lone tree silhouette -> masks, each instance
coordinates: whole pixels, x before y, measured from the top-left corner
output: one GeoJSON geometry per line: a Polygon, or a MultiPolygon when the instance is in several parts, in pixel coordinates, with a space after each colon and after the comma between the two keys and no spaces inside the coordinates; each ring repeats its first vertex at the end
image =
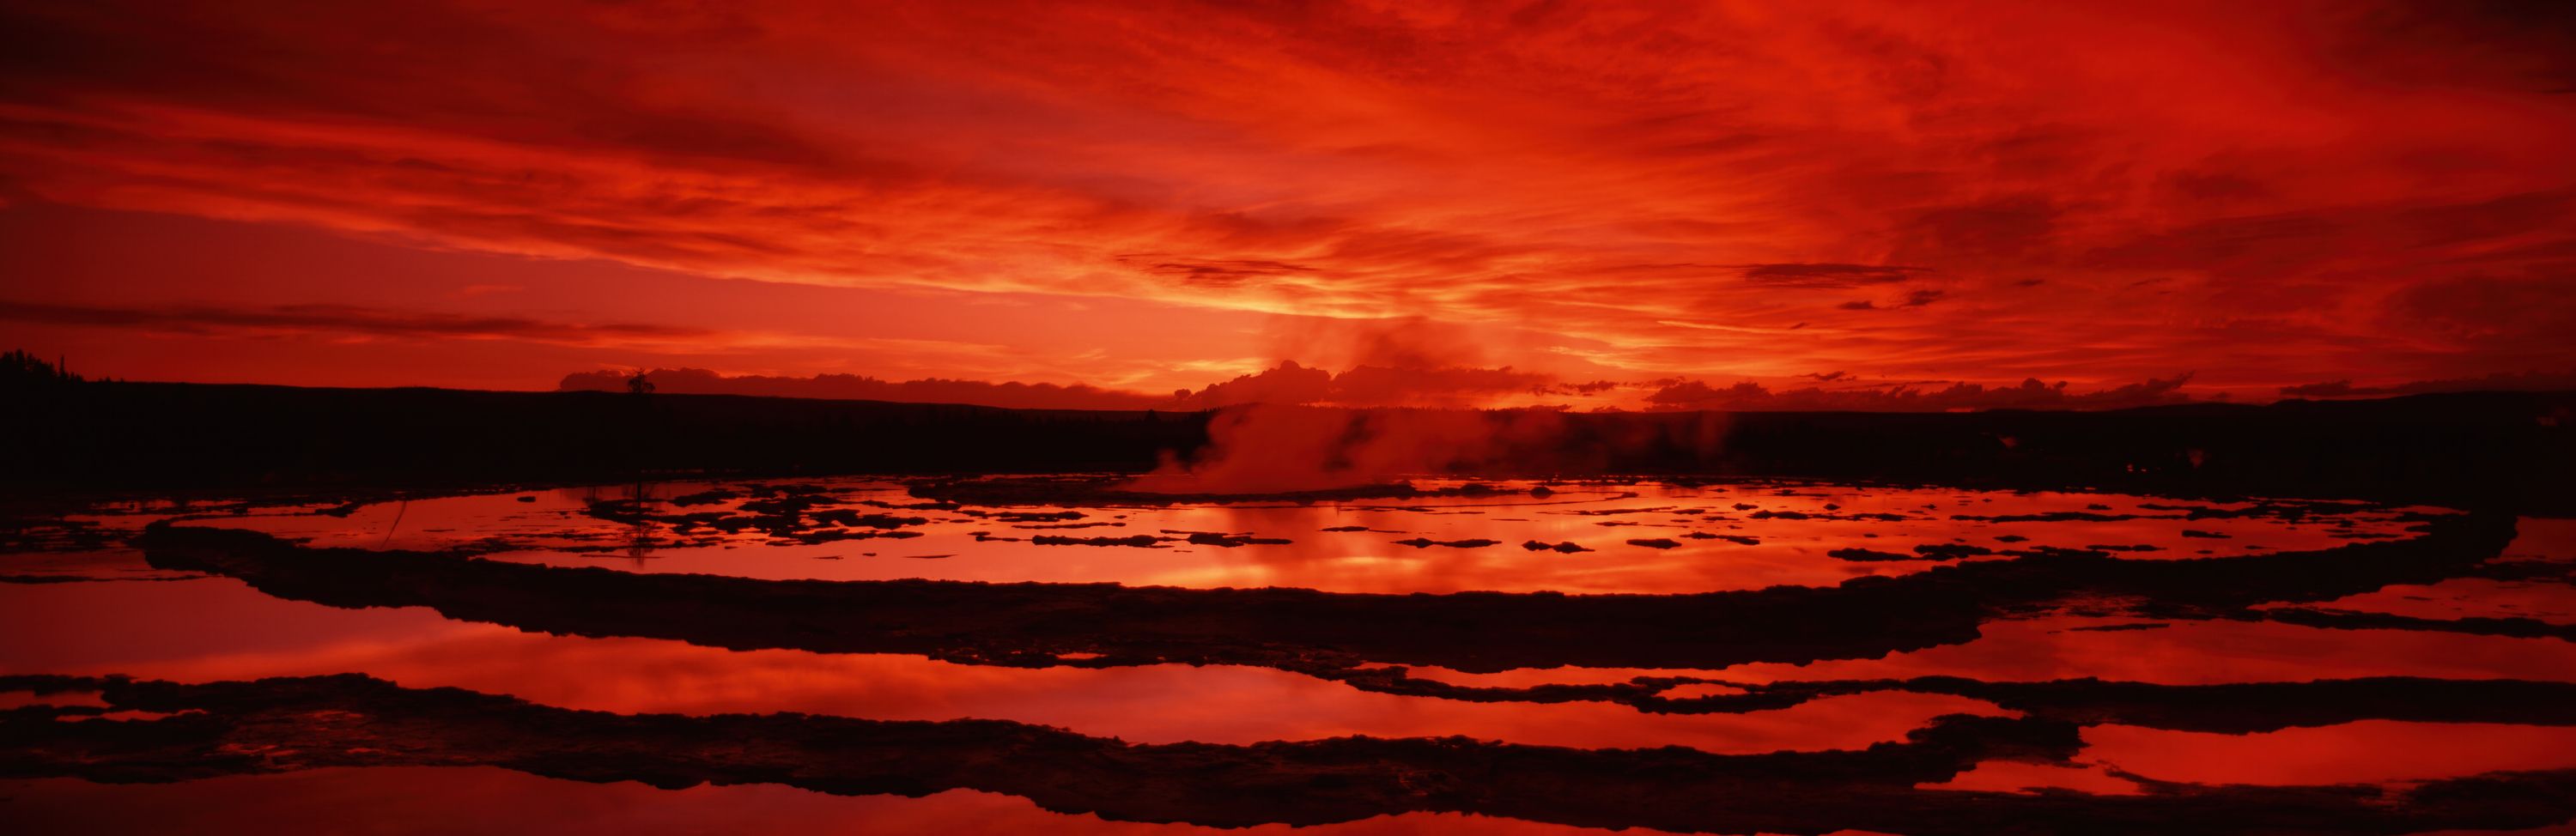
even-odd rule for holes
{"type": "Polygon", "coordinates": [[[650,394],[655,390],[655,386],[647,377],[646,373],[639,369],[627,382],[628,391],[636,395],[645,395],[650,394]]]}

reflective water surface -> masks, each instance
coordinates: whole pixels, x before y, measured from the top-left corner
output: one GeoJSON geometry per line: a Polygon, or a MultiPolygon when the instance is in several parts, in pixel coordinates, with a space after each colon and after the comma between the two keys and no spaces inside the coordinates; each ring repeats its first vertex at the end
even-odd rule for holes
{"type": "MultiPolygon", "coordinates": [[[[1591,751],[1675,748],[1714,755],[1902,751],[1972,722],[2071,722],[2062,755],[1993,748],[1962,752],[1955,769],[1866,785],[1931,805],[1961,794],[2113,800],[2182,787],[2410,786],[2467,776],[2576,770],[2576,721],[2541,707],[2391,709],[2372,689],[2393,677],[2465,683],[2576,683],[2576,539],[2567,520],[2517,519],[2509,546],[2461,560],[2426,547],[2435,570],[2388,564],[2401,548],[2460,512],[2327,501],[2235,500],[1771,482],[1422,482],[1414,497],[1247,502],[1062,501],[992,504],[943,498],[937,484],[876,479],[620,484],[441,496],[105,503],[27,530],[0,563],[0,675],[120,676],[181,684],[360,674],[406,689],[460,688],[553,709],[694,717],[782,712],[888,721],[997,720],[1139,745],[1443,738],[1591,751]],[[2157,606],[2153,596],[2095,591],[1983,611],[1957,638],[1797,649],[1798,631],[1759,637],[1773,661],[1664,667],[1588,664],[1579,645],[1557,652],[1562,664],[1472,671],[1343,647],[1276,647],[1218,657],[1018,659],[813,649],[793,636],[700,643],[598,630],[542,632],[514,613],[563,613],[608,604],[558,589],[439,591],[421,604],[385,605],[354,591],[151,556],[128,542],[149,524],[262,532],[363,576],[375,550],[417,551],[471,579],[474,561],[652,575],[855,582],[902,580],[1300,590],[1325,593],[1774,594],[1777,586],[1847,591],[1922,574],[1927,595],[1951,588],[1926,573],[1967,564],[2113,566],[2132,561],[2253,561],[2316,552],[2299,570],[2329,573],[2346,558],[2391,578],[2239,607],[2157,606]],[[2278,702],[2293,714],[2188,719],[2161,705],[2208,704],[2188,688],[2322,684],[2338,689],[2278,702]],[[2075,684],[2050,699],[1973,690],[1991,684],[2075,684]],[[1774,703],[1729,703],[1800,687],[1825,691],[1774,703]],[[2099,696],[2094,680],[2167,689],[2099,696]]],[[[447,766],[399,761],[111,783],[53,776],[0,782],[0,811],[40,833],[79,829],[647,832],[1173,831],[1202,828],[1208,814],[1110,801],[1095,815],[983,790],[834,794],[759,781],[678,789],[569,780],[463,760],[447,766]],[[525,811],[503,821],[470,812],[482,808],[525,811]]],[[[1572,832],[1579,817],[1465,815],[1435,804],[1319,825],[1320,833],[1572,832]]],[[[92,712],[52,722],[147,724],[182,714],[129,710],[98,685],[50,691],[19,685],[0,693],[0,712],[92,712]]]]}
{"type": "MultiPolygon", "coordinates": [[[[2121,495],[1794,484],[1496,483],[1499,493],[1379,500],[1082,506],[1022,505],[945,507],[894,482],[857,479],[755,484],[669,483],[372,502],[330,509],[294,508],[190,521],[269,532],[321,546],[424,549],[476,546],[494,559],[635,571],[840,580],[928,579],[1218,587],[1294,587],[1336,592],[1528,591],[1670,593],[1836,583],[1857,576],[1908,573],[1955,560],[1995,559],[2042,549],[2103,549],[2134,559],[2180,559],[2323,548],[2359,540],[2407,537],[2406,509],[2343,503],[2196,502],[2121,495]],[[1216,545],[1190,542],[1193,533],[1275,541],[1216,545]],[[1095,545],[1083,540],[1150,538],[1142,545],[1095,545]],[[1832,556],[1837,550],[1875,552],[1855,559],[1832,556]]],[[[1419,480],[1427,490],[1459,487],[1453,480],[1419,480]]]]}

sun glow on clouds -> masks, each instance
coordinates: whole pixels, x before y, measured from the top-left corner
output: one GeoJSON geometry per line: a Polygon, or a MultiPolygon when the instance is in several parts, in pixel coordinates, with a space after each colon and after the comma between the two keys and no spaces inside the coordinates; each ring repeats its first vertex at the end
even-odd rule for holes
{"type": "MultiPolygon", "coordinates": [[[[390,323],[515,318],[474,338],[523,342],[552,368],[517,385],[596,365],[698,365],[795,375],[840,372],[1098,383],[1166,393],[1296,360],[1328,368],[1513,369],[1566,384],[1615,378],[1634,404],[1662,377],[1783,384],[1814,373],[2014,386],[2027,376],[2104,390],[2191,373],[2195,390],[2252,394],[2341,379],[2365,386],[2556,369],[2576,310],[2576,96],[2568,20],[2508,7],[2288,3],[2070,7],[2059,4],[944,4],[890,8],[835,3],[307,5],[7,3],[0,73],[0,164],[13,214],[77,205],[103,246],[151,246],[156,212],[299,229],[269,256],[362,235],[386,265],[460,250],[554,259],[511,276],[301,289],[281,278],[188,287],[94,268],[80,281],[13,283],[0,298],[67,350],[158,327],[169,356],[101,350],[147,375],[230,378],[184,360],[188,344],[240,338],[241,326],[170,330],[174,309],[229,323],[261,318],[264,339],[299,327],[276,310],[340,304],[390,323]],[[716,311],[751,281],[814,286],[868,324],[921,319],[897,337],[795,311],[716,311]],[[592,287],[601,261],[660,273],[624,300],[561,300],[563,316],[515,316],[548,283],[592,287]],[[1044,304],[1062,321],[1007,328],[955,311],[1044,304]],[[1393,329],[1418,345],[1391,365],[1381,344],[1393,329]]],[[[445,375],[432,327],[377,336],[425,347],[279,369],[288,380],[350,380],[363,367],[411,363],[387,382],[489,383],[489,376],[445,375]]],[[[13,274],[61,270],[83,254],[11,256],[13,274]]]]}

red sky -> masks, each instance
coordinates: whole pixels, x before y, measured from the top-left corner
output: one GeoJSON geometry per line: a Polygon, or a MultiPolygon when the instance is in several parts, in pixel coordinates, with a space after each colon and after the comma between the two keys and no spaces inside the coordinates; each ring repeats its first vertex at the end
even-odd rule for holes
{"type": "Polygon", "coordinates": [[[0,343],[68,357],[76,371],[134,379],[549,389],[568,373],[634,367],[1089,385],[1165,397],[1292,361],[1348,376],[1312,384],[1336,402],[1705,406],[1742,381],[1821,402],[1964,383],[2265,400],[2286,387],[2346,381],[2361,391],[2423,381],[2569,371],[2576,312],[2576,19],[2552,3],[1169,3],[361,3],[0,0],[0,343]]]}

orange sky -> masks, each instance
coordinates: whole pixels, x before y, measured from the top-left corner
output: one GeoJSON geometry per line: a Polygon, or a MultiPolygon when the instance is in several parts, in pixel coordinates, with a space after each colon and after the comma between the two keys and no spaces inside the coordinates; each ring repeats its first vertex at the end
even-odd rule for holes
{"type": "Polygon", "coordinates": [[[547,389],[572,372],[643,366],[796,377],[825,373],[1073,384],[1170,396],[1278,365],[1381,371],[1330,382],[1327,401],[1702,406],[1738,382],[1867,398],[1890,387],[2069,381],[2070,389],[2268,399],[2285,387],[2349,380],[2357,387],[2570,370],[2576,312],[2576,24],[2553,3],[1217,3],[155,2],[0,0],[0,344],[68,356],[75,371],[136,379],[547,389]]]}

